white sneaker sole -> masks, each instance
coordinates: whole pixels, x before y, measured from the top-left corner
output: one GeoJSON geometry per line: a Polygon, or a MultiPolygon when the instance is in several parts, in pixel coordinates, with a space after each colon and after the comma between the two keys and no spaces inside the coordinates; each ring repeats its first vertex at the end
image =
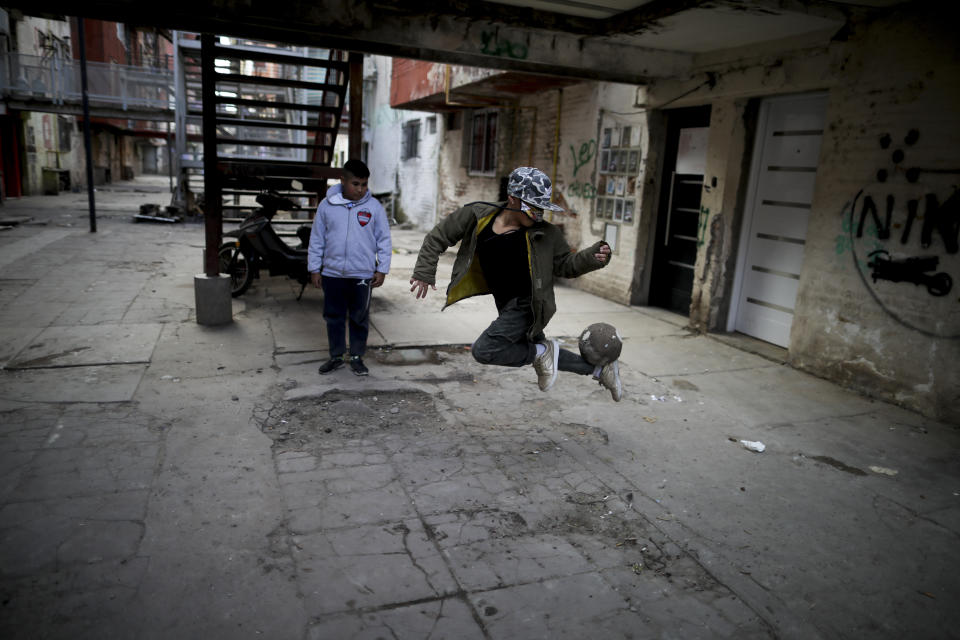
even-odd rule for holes
{"type": "Polygon", "coordinates": [[[613,366],[614,375],[616,383],[616,390],[611,392],[613,400],[619,402],[622,397],[622,384],[619,372],[619,363],[614,361],[613,366]]]}
{"type": "Polygon", "coordinates": [[[549,341],[552,345],[553,350],[552,359],[553,360],[552,367],[552,375],[548,383],[545,388],[540,390],[544,392],[548,391],[554,384],[558,376],[559,345],[559,341],[554,339],[549,341]]]}

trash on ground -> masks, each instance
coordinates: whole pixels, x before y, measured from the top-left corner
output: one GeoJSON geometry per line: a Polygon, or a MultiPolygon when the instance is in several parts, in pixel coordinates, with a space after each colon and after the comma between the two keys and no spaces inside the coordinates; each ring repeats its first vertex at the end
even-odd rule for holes
{"type": "Polygon", "coordinates": [[[643,418],[646,422],[651,423],[652,423],[656,422],[657,418],[648,416],[643,416],[643,418]]]}
{"type": "Polygon", "coordinates": [[[893,469],[877,466],[869,466],[868,468],[875,473],[883,475],[891,476],[896,476],[898,473],[898,471],[893,469]]]}
{"type": "Polygon", "coordinates": [[[182,216],[176,215],[180,209],[173,207],[166,207],[164,213],[166,215],[161,215],[160,206],[155,204],[144,204],[140,206],[140,213],[134,216],[134,222],[144,222],[177,223],[182,222],[182,216]]]}
{"type": "Polygon", "coordinates": [[[765,444],[759,441],[739,440],[740,444],[745,448],[751,451],[758,452],[763,452],[766,448],[765,444]]]}

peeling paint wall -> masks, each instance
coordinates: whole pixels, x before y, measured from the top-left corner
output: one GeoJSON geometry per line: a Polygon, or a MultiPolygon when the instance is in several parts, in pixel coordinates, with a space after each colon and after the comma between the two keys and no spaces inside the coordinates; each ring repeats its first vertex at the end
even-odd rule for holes
{"type": "Polygon", "coordinates": [[[704,241],[697,256],[690,324],[699,330],[726,331],[747,186],[757,104],[765,96],[827,91],[827,112],[789,345],[789,359],[800,368],[934,417],[960,422],[960,253],[956,250],[960,224],[960,84],[960,49],[949,19],[937,8],[909,5],[871,22],[854,23],[844,37],[820,44],[798,41],[792,54],[768,49],[733,51],[698,58],[699,73],[650,86],[648,97],[653,106],[671,101],[670,106],[712,105],[706,181],[702,199],[704,241]]]}
{"type": "Polygon", "coordinates": [[[411,222],[419,228],[430,228],[435,224],[438,183],[437,170],[440,155],[439,150],[439,142],[442,138],[442,124],[440,115],[432,113],[405,111],[401,113],[401,126],[418,123],[419,139],[417,156],[405,159],[401,158],[398,167],[398,181],[400,192],[400,206],[411,222]]]}
{"type": "MultiPolygon", "coordinates": [[[[842,81],[831,92],[824,142],[798,300],[799,313],[791,333],[791,359],[798,366],[926,413],[960,422],[960,252],[957,247],[960,212],[957,189],[960,184],[960,55],[953,25],[939,16],[919,16],[903,13],[866,28],[843,59],[842,81]],[[899,262],[902,282],[875,276],[877,260],[899,262]],[[907,261],[926,258],[929,269],[909,269],[907,261]]],[[[891,262],[884,271],[896,270],[891,262]]]]}
{"type": "MultiPolygon", "coordinates": [[[[76,167],[83,169],[82,146],[78,149],[78,137],[75,133],[75,116],[59,116],[53,113],[21,112],[24,137],[24,158],[23,187],[25,195],[38,195],[44,193],[44,168],[61,169],[70,171],[71,186],[86,181],[76,167]]],[[[56,56],[69,60],[71,56],[69,23],[65,21],[26,16],[16,22],[16,41],[18,53],[41,57],[56,56]]]]}
{"type": "Polygon", "coordinates": [[[394,192],[397,184],[398,151],[401,133],[399,124],[403,112],[390,108],[390,102],[392,59],[383,56],[367,55],[364,59],[364,122],[363,139],[368,145],[367,164],[371,172],[369,187],[372,193],[394,192]]]}
{"type": "Polygon", "coordinates": [[[381,56],[365,56],[365,99],[364,103],[365,121],[364,140],[368,145],[368,165],[371,171],[370,189],[374,193],[393,193],[395,205],[415,227],[428,229],[436,222],[439,146],[442,135],[442,115],[428,112],[395,109],[390,106],[396,67],[409,68],[414,61],[396,60],[381,56]],[[419,122],[418,152],[416,157],[402,158],[404,124],[419,122]]]}

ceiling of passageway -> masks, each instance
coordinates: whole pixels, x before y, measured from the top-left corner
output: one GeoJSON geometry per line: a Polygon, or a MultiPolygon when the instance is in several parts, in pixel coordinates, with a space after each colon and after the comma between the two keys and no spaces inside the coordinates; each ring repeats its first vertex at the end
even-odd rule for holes
{"type": "Polygon", "coordinates": [[[140,0],[33,0],[8,0],[6,4],[33,14],[75,15],[79,10],[87,17],[175,29],[212,32],[219,34],[498,69],[641,84],[654,79],[684,74],[700,54],[804,36],[827,40],[842,29],[853,14],[885,10],[902,2],[895,0],[861,0],[853,3],[822,0],[504,0],[489,2],[473,0],[283,0],[169,0],[160,6],[140,0]]]}

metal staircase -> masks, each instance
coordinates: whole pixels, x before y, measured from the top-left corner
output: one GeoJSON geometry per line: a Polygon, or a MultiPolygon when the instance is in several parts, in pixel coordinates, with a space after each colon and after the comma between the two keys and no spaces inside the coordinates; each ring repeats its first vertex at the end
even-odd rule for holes
{"type": "Polygon", "coordinates": [[[325,193],[327,179],[339,176],[333,167],[334,148],[343,117],[351,67],[343,51],[287,46],[271,43],[214,37],[208,60],[199,36],[180,33],[177,38],[178,122],[178,157],[182,159],[178,195],[188,207],[192,195],[203,193],[205,214],[213,197],[222,202],[223,222],[238,221],[256,205],[253,196],[262,189],[272,189],[300,200],[302,206],[310,206],[325,193]],[[205,119],[203,107],[208,102],[216,107],[205,119]],[[217,168],[212,176],[204,176],[204,166],[217,168]],[[203,156],[212,148],[215,156],[211,164],[203,156]],[[303,184],[300,190],[291,189],[293,179],[303,184]],[[214,80],[205,87],[205,76],[214,80]]]}

